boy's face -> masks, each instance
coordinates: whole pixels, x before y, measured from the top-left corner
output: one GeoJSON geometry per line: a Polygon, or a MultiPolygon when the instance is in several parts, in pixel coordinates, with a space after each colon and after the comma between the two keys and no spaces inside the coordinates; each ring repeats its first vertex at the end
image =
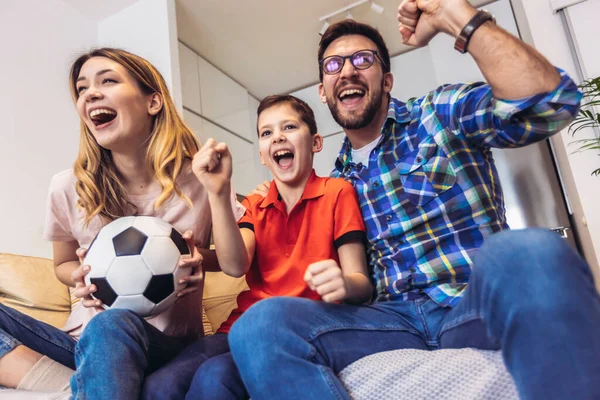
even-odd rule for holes
{"type": "Polygon", "coordinates": [[[322,138],[319,134],[311,135],[308,126],[303,122],[298,114],[289,104],[283,103],[265,110],[258,116],[258,126],[260,157],[262,164],[268,167],[276,181],[291,186],[305,183],[312,170],[314,153],[321,151],[323,142],[322,138]]]}

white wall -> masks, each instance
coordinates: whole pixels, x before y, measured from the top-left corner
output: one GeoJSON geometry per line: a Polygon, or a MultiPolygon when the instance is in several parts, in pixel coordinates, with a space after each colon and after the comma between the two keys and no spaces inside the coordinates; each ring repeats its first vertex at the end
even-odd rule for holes
{"type": "Polygon", "coordinates": [[[343,131],[332,135],[325,136],[322,152],[316,154],[315,156],[313,166],[318,176],[329,176],[334,167],[336,158],[337,158],[345,137],[345,133],[343,131]]]}
{"type": "Polygon", "coordinates": [[[252,130],[253,140],[253,149],[254,165],[255,177],[256,183],[262,182],[266,180],[272,180],[272,176],[268,168],[261,163],[259,155],[259,143],[257,129],[257,110],[260,103],[257,99],[252,96],[253,95],[248,94],[248,103],[250,122],[250,126],[252,130]]]}
{"type": "Polygon", "coordinates": [[[596,77],[600,76],[600,54],[598,51],[598,45],[597,40],[599,33],[598,21],[590,16],[600,16],[600,1],[596,0],[587,0],[567,8],[566,10],[575,36],[577,49],[581,58],[583,70],[585,78],[596,77]]]}
{"type": "Polygon", "coordinates": [[[174,0],[141,0],[126,8],[98,22],[98,45],[122,48],[145,58],[153,64],[162,74],[180,111],[182,103],[179,58],[174,0]]]}
{"type": "Polygon", "coordinates": [[[3,58],[0,67],[0,151],[0,252],[6,252],[42,256],[51,256],[51,245],[42,239],[42,234],[48,185],[51,177],[57,172],[71,167],[77,152],[79,136],[79,119],[72,103],[68,87],[68,70],[77,53],[86,49],[96,42],[96,25],[70,6],[59,0],[32,1],[16,0],[3,0],[0,4],[0,34],[3,58]]]}
{"type": "Polygon", "coordinates": [[[419,97],[438,86],[438,78],[437,80],[432,53],[429,47],[423,47],[391,58],[391,71],[394,77],[394,82],[391,94],[394,97],[402,101],[406,101],[413,97],[419,97]]]}
{"type": "MultiPolygon", "coordinates": [[[[578,55],[584,79],[600,77],[600,54],[598,50],[598,39],[599,33],[597,19],[590,16],[600,16],[600,0],[588,0],[568,7],[565,11],[573,37],[576,51],[578,55]]],[[[600,263],[600,210],[598,206],[600,198],[600,177],[590,175],[590,172],[600,167],[600,151],[588,151],[569,155],[569,159],[571,163],[589,231],[593,241],[597,258],[600,263]]],[[[574,138],[563,134],[564,143],[569,143],[576,139],[596,137],[598,130],[589,129],[579,133],[574,138]]],[[[567,148],[571,152],[575,146],[571,146],[567,148]]]]}
{"type": "Polygon", "coordinates": [[[248,93],[247,89],[235,81],[198,54],[184,43],[180,42],[179,47],[181,78],[183,93],[184,119],[202,143],[209,138],[224,142],[229,146],[233,159],[233,170],[232,183],[235,190],[238,194],[247,195],[262,181],[271,178],[268,170],[261,165],[258,154],[259,150],[256,129],[256,112],[259,102],[248,93]]]}
{"type": "Polygon", "coordinates": [[[319,96],[318,84],[316,84],[289,94],[291,94],[303,100],[310,106],[314,113],[317,124],[318,131],[321,135],[326,136],[336,133],[342,132],[342,128],[335,122],[327,105],[323,104],[319,96]]]}
{"type": "MultiPolygon", "coordinates": [[[[454,49],[454,39],[448,35],[437,35],[431,42],[428,47],[431,53],[436,76],[438,83],[442,84],[447,83],[480,81],[484,79],[480,71],[472,57],[467,54],[461,54],[454,49]]],[[[504,29],[519,38],[519,34],[509,1],[507,0],[501,0],[483,7],[495,17],[498,24],[504,29]]]]}

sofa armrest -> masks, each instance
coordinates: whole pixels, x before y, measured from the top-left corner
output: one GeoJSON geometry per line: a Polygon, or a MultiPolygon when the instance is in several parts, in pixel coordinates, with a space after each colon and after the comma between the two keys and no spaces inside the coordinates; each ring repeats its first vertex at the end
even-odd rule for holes
{"type": "Polygon", "coordinates": [[[71,312],[71,305],[68,287],[59,281],[55,276],[53,263],[49,259],[3,253],[0,253],[0,302],[9,306],[25,314],[59,328],[63,326],[71,312]]]}

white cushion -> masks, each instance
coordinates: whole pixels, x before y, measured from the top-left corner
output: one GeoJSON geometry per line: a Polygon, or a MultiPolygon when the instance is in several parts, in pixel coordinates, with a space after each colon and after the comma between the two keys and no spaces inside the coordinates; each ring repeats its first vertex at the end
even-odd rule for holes
{"type": "Polygon", "coordinates": [[[354,400],[376,400],[380,399],[411,400],[423,399],[448,400],[518,400],[517,392],[511,377],[506,369],[500,351],[487,351],[472,349],[447,349],[431,351],[424,350],[404,349],[373,354],[357,361],[345,368],[339,375],[351,396],[354,400]]]}
{"type": "Polygon", "coordinates": [[[8,389],[0,387],[0,399],[5,400],[64,400],[70,398],[70,393],[66,392],[57,392],[53,393],[39,392],[33,392],[29,391],[12,389],[8,389]]]}

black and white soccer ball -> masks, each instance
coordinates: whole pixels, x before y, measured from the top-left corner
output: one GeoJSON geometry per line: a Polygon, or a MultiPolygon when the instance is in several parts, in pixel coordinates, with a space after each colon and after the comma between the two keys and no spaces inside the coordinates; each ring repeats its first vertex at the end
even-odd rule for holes
{"type": "Polygon", "coordinates": [[[168,223],[157,217],[143,216],[131,216],[117,219],[103,227],[88,248],[83,264],[91,266],[90,272],[85,277],[86,285],[93,284],[98,288],[92,296],[102,301],[104,309],[117,308],[132,310],[143,317],[159,314],[174,304],[178,292],[187,285],[178,283],[182,277],[190,274],[192,268],[177,268],[181,257],[190,256],[190,249],[180,233],[168,223]]]}

